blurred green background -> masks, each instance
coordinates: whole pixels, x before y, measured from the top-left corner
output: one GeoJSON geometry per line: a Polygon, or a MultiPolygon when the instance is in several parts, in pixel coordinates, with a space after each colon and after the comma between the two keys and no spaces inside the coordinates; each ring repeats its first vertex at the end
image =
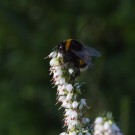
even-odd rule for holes
{"type": "Polygon", "coordinates": [[[59,42],[68,38],[74,38],[85,43],[95,48],[101,52],[102,57],[94,60],[95,68],[84,73],[82,75],[79,79],[80,81],[85,82],[86,91],[84,96],[91,107],[87,114],[89,118],[94,119],[100,112],[109,111],[113,112],[114,119],[121,128],[125,135],[135,135],[135,55],[135,0],[62,0],[58,1],[48,0],[1,0],[0,3],[0,135],[58,135],[62,130],[63,118],[62,114],[63,110],[58,111],[59,105],[55,106],[56,100],[56,88],[51,88],[49,72],[49,60],[43,60],[59,42]]]}

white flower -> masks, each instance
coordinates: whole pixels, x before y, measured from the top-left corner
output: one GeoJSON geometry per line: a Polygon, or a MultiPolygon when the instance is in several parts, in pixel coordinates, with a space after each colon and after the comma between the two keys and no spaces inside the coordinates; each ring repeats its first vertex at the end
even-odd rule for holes
{"type": "Polygon", "coordinates": [[[81,99],[79,107],[79,110],[82,110],[83,106],[87,106],[86,99],[81,99]]]}
{"type": "Polygon", "coordinates": [[[81,99],[81,101],[80,101],[82,105],[86,106],[87,105],[86,100],[87,99],[81,99]]]}
{"type": "Polygon", "coordinates": [[[101,117],[97,117],[95,121],[95,124],[102,124],[103,122],[103,118],[101,117]]]}
{"type": "Polygon", "coordinates": [[[104,135],[108,135],[108,132],[104,132],[104,135]]]}
{"type": "Polygon", "coordinates": [[[69,102],[66,107],[67,108],[71,108],[72,106],[69,102]]]}
{"type": "Polygon", "coordinates": [[[71,104],[69,103],[65,100],[63,101],[61,106],[65,108],[71,108],[71,104]]]}
{"type": "Polygon", "coordinates": [[[74,70],[70,68],[68,71],[69,71],[69,74],[71,74],[75,71],[74,70]]]}
{"type": "Polygon", "coordinates": [[[66,83],[62,84],[62,89],[64,90],[65,89],[66,91],[66,86],[69,84],[65,82],[66,83]]]}
{"type": "Polygon", "coordinates": [[[110,129],[108,129],[107,132],[109,135],[112,134],[112,130],[110,129]]]}
{"type": "Polygon", "coordinates": [[[73,119],[77,119],[78,115],[79,114],[75,111],[74,110],[71,114],[71,118],[73,119]]]}
{"type": "Polygon", "coordinates": [[[72,106],[75,110],[77,108],[79,103],[76,101],[75,100],[72,104],[72,106]]]}
{"type": "Polygon", "coordinates": [[[58,93],[59,96],[64,96],[65,92],[64,90],[59,90],[58,93]]]}
{"type": "Polygon", "coordinates": [[[52,67],[51,66],[51,70],[55,73],[57,70],[61,70],[61,67],[56,65],[52,67]]]}
{"type": "Polygon", "coordinates": [[[109,130],[111,127],[109,123],[107,122],[105,122],[104,125],[104,130],[109,130]]]}
{"type": "Polygon", "coordinates": [[[65,113],[66,111],[65,116],[69,116],[72,112],[74,110],[70,109],[65,109],[65,113]]]}
{"type": "Polygon", "coordinates": [[[88,118],[82,118],[82,123],[84,123],[85,124],[90,122],[90,119],[88,118]]]}
{"type": "Polygon", "coordinates": [[[60,83],[61,85],[65,83],[65,78],[62,77],[60,80],[60,83]]]}
{"type": "Polygon", "coordinates": [[[69,93],[70,92],[73,90],[73,86],[70,84],[69,83],[66,87],[66,89],[69,93]]]}
{"type": "Polygon", "coordinates": [[[101,133],[105,130],[104,129],[103,125],[95,125],[95,129],[97,132],[98,130],[100,134],[101,133]]]}
{"type": "Polygon", "coordinates": [[[95,123],[94,127],[94,131],[93,135],[123,135],[120,131],[120,130],[117,126],[112,120],[113,119],[109,119],[107,116],[108,119],[107,120],[101,117],[97,117],[99,118],[96,118],[95,122],[93,123],[95,123]]]}
{"type": "Polygon", "coordinates": [[[53,75],[54,82],[55,81],[56,81],[60,83],[60,81],[62,77],[60,76],[58,76],[54,77],[53,75]]]}
{"type": "Polygon", "coordinates": [[[81,132],[77,135],[83,135],[81,132]]]}
{"type": "Polygon", "coordinates": [[[54,78],[58,76],[61,76],[62,74],[62,70],[60,69],[56,71],[53,76],[54,78]]]}
{"type": "Polygon", "coordinates": [[[94,131],[93,135],[102,135],[102,133],[98,130],[94,130],[94,131]]]}
{"type": "Polygon", "coordinates": [[[78,115],[78,113],[74,110],[70,109],[66,109],[66,114],[65,112],[66,119],[73,119],[71,120],[76,119],[77,119],[78,115]]]}
{"type": "Polygon", "coordinates": [[[51,58],[52,58],[56,57],[57,53],[54,51],[55,52],[51,52],[48,57],[51,58]]]}
{"type": "Polygon", "coordinates": [[[73,93],[68,93],[66,97],[67,102],[68,101],[72,99],[73,93]]]}
{"type": "Polygon", "coordinates": [[[62,58],[63,57],[61,53],[58,53],[57,59],[58,58],[62,58]]]}
{"type": "Polygon", "coordinates": [[[75,132],[70,132],[69,135],[77,135],[77,133],[75,132]]]}
{"type": "Polygon", "coordinates": [[[64,100],[63,99],[62,104],[61,106],[66,108],[68,103],[66,102],[68,101],[64,100]]]}
{"type": "Polygon", "coordinates": [[[58,90],[59,91],[63,90],[61,85],[58,85],[57,91],[58,90]]]}
{"type": "Polygon", "coordinates": [[[60,83],[60,82],[56,80],[55,83],[55,85],[59,85],[60,83]]]}
{"type": "Polygon", "coordinates": [[[59,102],[62,102],[66,100],[66,96],[60,96],[58,99],[59,102]]]}
{"type": "Polygon", "coordinates": [[[50,62],[50,64],[51,66],[58,65],[58,59],[56,58],[52,58],[50,62]]]}
{"type": "Polygon", "coordinates": [[[81,123],[77,120],[76,119],[72,120],[72,126],[74,126],[74,127],[79,125],[81,123]]]}
{"type": "Polygon", "coordinates": [[[75,128],[72,126],[73,125],[68,123],[68,128],[67,126],[68,131],[71,131],[75,128]]]}

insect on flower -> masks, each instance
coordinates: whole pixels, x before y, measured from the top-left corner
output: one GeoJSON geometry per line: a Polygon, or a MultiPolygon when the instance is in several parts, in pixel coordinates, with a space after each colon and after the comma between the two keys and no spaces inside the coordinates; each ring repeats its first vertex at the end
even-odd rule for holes
{"type": "Polygon", "coordinates": [[[75,68],[79,69],[79,71],[85,71],[89,67],[93,67],[93,64],[91,60],[92,57],[99,57],[101,56],[100,52],[93,48],[87,46],[74,39],[68,39],[66,40],[65,40],[59,43],[57,47],[56,47],[58,52],[62,54],[63,55],[64,63],[66,66],[70,66],[69,65],[75,68]]]}

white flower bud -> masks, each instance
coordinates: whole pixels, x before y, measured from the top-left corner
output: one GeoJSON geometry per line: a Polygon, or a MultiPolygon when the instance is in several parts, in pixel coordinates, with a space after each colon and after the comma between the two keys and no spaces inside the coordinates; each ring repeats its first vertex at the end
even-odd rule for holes
{"type": "Polygon", "coordinates": [[[50,62],[50,65],[53,66],[58,65],[58,60],[56,58],[52,58],[50,62]]]}
{"type": "Polygon", "coordinates": [[[68,124],[68,130],[70,131],[74,129],[74,127],[71,123],[70,121],[68,124]]]}
{"type": "Polygon", "coordinates": [[[60,83],[61,82],[57,81],[56,80],[55,85],[59,85],[60,83]]]}
{"type": "Polygon", "coordinates": [[[66,100],[64,100],[61,106],[65,108],[70,108],[71,106],[70,102],[69,104],[66,100]]]}
{"type": "Polygon", "coordinates": [[[52,58],[56,57],[57,53],[54,51],[55,52],[51,52],[48,57],[51,58],[52,58]]]}
{"type": "Polygon", "coordinates": [[[87,99],[81,99],[80,104],[83,104],[81,105],[86,106],[87,105],[86,100],[87,99]]]}
{"type": "Polygon", "coordinates": [[[83,106],[81,105],[79,105],[79,110],[82,110],[83,106]]]}
{"type": "Polygon", "coordinates": [[[69,74],[71,74],[75,71],[74,70],[70,68],[68,71],[69,71],[69,74]]]}
{"type": "Polygon", "coordinates": [[[72,104],[72,106],[75,110],[77,108],[79,103],[76,101],[75,100],[72,104]]]}
{"type": "Polygon", "coordinates": [[[65,96],[60,96],[58,99],[59,102],[62,102],[67,99],[66,98],[65,96]]]}
{"type": "Polygon", "coordinates": [[[102,135],[102,132],[101,134],[99,130],[95,130],[94,128],[94,134],[92,135],[102,135]]]}
{"type": "Polygon", "coordinates": [[[108,135],[108,131],[107,133],[105,130],[104,135],[108,135]]]}
{"type": "Polygon", "coordinates": [[[70,132],[69,135],[77,135],[77,133],[75,132],[70,132]]]}
{"type": "Polygon", "coordinates": [[[55,71],[59,70],[60,69],[62,68],[58,65],[55,66],[54,66],[51,68],[55,71]]]}
{"type": "Polygon", "coordinates": [[[102,125],[95,124],[94,128],[96,132],[97,131],[98,131],[102,125]]]}
{"type": "Polygon", "coordinates": [[[72,113],[72,109],[65,109],[65,112],[66,110],[65,116],[68,116],[72,113]]]}
{"type": "Polygon", "coordinates": [[[108,129],[107,132],[109,135],[112,134],[112,130],[110,129],[108,129]]]}
{"type": "Polygon", "coordinates": [[[73,106],[69,103],[68,102],[66,108],[71,108],[73,106]]]}
{"type": "Polygon", "coordinates": [[[60,85],[59,84],[57,90],[60,91],[62,90],[62,86],[60,85]]]}
{"type": "Polygon", "coordinates": [[[69,84],[65,82],[66,83],[62,84],[62,89],[65,90],[67,85],[69,84]]]}
{"type": "Polygon", "coordinates": [[[58,70],[54,73],[53,78],[58,77],[56,76],[61,76],[62,74],[62,70],[60,69],[58,70]]]}
{"type": "Polygon", "coordinates": [[[88,118],[82,118],[82,123],[84,123],[85,124],[90,122],[90,119],[88,118]]]}
{"type": "Polygon", "coordinates": [[[62,77],[60,80],[60,83],[61,85],[65,83],[65,78],[62,77]]]}
{"type": "Polygon", "coordinates": [[[69,93],[70,92],[73,90],[73,86],[70,84],[69,83],[66,87],[66,89],[69,93]]]}
{"type": "Polygon", "coordinates": [[[71,114],[71,118],[73,119],[77,119],[78,115],[79,114],[75,111],[74,110],[71,114]]]}
{"type": "Polygon", "coordinates": [[[72,126],[74,126],[74,127],[79,125],[81,123],[77,120],[76,119],[72,120],[72,126]]]}
{"type": "Polygon", "coordinates": [[[103,118],[101,117],[97,117],[95,121],[95,124],[102,124],[103,122],[103,118]]]}
{"type": "Polygon", "coordinates": [[[111,127],[109,123],[107,122],[105,122],[104,125],[104,130],[109,130],[111,127]]]}
{"type": "Polygon", "coordinates": [[[68,101],[72,99],[73,93],[68,93],[66,97],[67,102],[68,101]]]}
{"type": "Polygon", "coordinates": [[[59,96],[64,96],[65,93],[64,90],[59,90],[58,93],[59,96]]]}
{"type": "Polygon", "coordinates": [[[62,54],[60,53],[58,53],[57,58],[62,58],[62,54]]]}
{"type": "Polygon", "coordinates": [[[60,81],[62,77],[61,76],[57,76],[55,79],[53,75],[54,80],[60,82],[60,81]]]}
{"type": "Polygon", "coordinates": [[[79,110],[82,110],[83,106],[86,106],[87,107],[86,99],[81,99],[79,107],[79,110]]]}

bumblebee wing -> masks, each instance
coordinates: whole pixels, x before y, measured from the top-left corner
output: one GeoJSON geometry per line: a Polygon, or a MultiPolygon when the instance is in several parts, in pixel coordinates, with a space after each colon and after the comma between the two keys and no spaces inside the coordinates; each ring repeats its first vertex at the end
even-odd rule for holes
{"type": "Polygon", "coordinates": [[[101,56],[100,52],[93,48],[83,45],[83,52],[85,52],[88,56],[92,56],[99,57],[101,56]]]}
{"type": "Polygon", "coordinates": [[[91,61],[91,57],[95,56],[96,57],[100,57],[101,56],[100,52],[93,48],[91,48],[87,46],[83,45],[82,50],[80,51],[76,51],[78,50],[71,49],[72,52],[81,59],[85,61],[90,67],[93,67],[93,63],[91,61]]]}
{"type": "Polygon", "coordinates": [[[92,68],[93,67],[93,63],[91,62],[91,58],[89,54],[86,54],[89,52],[81,51],[71,50],[76,56],[80,58],[80,60],[86,61],[85,62],[86,64],[92,68]]]}
{"type": "Polygon", "coordinates": [[[72,49],[70,50],[80,58],[87,61],[88,60],[92,57],[95,56],[96,57],[100,57],[101,56],[100,52],[93,48],[91,48],[87,46],[84,46],[84,44],[81,51],[74,50],[76,49],[72,49]]]}

